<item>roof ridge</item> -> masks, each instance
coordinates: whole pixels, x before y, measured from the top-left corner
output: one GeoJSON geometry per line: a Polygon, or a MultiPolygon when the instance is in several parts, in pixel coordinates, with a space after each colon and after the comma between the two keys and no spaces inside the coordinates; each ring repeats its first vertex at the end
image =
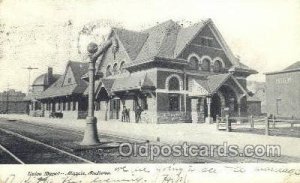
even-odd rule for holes
{"type": "Polygon", "coordinates": [[[152,31],[154,29],[162,26],[165,25],[165,26],[172,23],[172,24],[176,24],[176,25],[180,26],[180,25],[171,19],[168,20],[160,23],[159,23],[156,25],[143,30],[140,32],[147,32],[145,33],[152,31]]]}

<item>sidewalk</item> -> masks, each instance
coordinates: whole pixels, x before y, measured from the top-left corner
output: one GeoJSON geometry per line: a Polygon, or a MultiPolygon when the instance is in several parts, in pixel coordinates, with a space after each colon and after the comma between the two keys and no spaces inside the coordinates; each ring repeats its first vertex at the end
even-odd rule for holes
{"type": "MultiPolygon", "coordinates": [[[[281,145],[281,154],[300,158],[300,139],[298,138],[287,137],[269,136],[250,134],[219,131],[216,130],[216,126],[211,124],[193,124],[189,123],[169,124],[147,124],[127,123],[116,121],[98,121],[98,128],[99,132],[117,135],[132,138],[142,139],[152,141],[156,141],[159,137],[160,142],[172,144],[175,143],[179,144],[185,142],[196,144],[213,144],[215,145],[224,143],[238,145],[241,149],[246,145],[281,145]]],[[[85,120],[54,119],[34,117],[32,117],[25,115],[0,115],[0,117],[6,118],[26,121],[34,123],[38,123],[47,126],[51,126],[68,129],[83,131],[85,126],[85,120]]]]}

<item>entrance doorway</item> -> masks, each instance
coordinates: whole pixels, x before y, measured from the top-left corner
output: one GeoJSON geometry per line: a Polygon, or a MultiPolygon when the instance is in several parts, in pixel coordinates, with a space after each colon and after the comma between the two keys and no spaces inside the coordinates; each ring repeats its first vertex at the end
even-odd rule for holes
{"type": "Polygon", "coordinates": [[[120,103],[120,99],[112,99],[110,102],[110,119],[119,119],[120,103]]]}
{"type": "Polygon", "coordinates": [[[211,115],[213,119],[213,121],[216,121],[216,116],[218,116],[216,115],[221,116],[221,101],[220,97],[216,94],[214,94],[212,98],[211,107],[211,115]]]}

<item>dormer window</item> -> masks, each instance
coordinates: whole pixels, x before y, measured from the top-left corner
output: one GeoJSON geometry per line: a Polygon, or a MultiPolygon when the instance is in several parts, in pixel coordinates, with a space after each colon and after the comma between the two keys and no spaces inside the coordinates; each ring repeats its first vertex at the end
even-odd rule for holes
{"type": "Polygon", "coordinates": [[[217,60],[214,62],[214,72],[221,72],[222,70],[222,65],[221,61],[217,60]]]}
{"type": "Polygon", "coordinates": [[[192,56],[189,61],[190,63],[191,69],[198,69],[199,67],[199,63],[198,65],[199,61],[195,56],[192,56]]]}
{"type": "Polygon", "coordinates": [[[106,69],[106,77],[110,76],[111,74],[111,66],[109,64],[106,69]]]}
{"type": "Polygon", "coordinates": [[[209,59],[203,59],[202,64],[202,70],[205,71],[210,71],[210,64],[211,64],[209,59]]]}
{"type": "Polygon", "coordinates": [[[120,65],[120,69],[119,67],[120,73],[124,73],[125,71],[124,67],[125,63],[123,60],[120,65]]]}
{"type": "Polygon", "coordinates": [[[118,66],[116,62],[113,66],[113,73],[114,75],[118,74],[118,66]]]}
{"type": "Polygon", "coordinates": [[[198,70],[199,68],[199,64],[200,58],[197,54],[193,53],[189,55],[187,59],[188,60],[190,69],[198,70]]]}
{"type": "Polygon", "coordinates": [[[213,46],[213,38],[207,37],[201,37],[201,45],[211,47],[213,46]]]}

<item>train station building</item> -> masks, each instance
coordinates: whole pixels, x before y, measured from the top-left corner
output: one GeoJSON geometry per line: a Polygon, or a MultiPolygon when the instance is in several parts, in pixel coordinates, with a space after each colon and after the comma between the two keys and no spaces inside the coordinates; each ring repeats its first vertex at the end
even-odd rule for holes
{"type": "MultiPolygon", "coordinates": [[[[100,120],[121,120],[124,109],[128,111],[130,122],[153,123],[165,123],[188,122],[200,123],[205,121],[212,122],[219,116],[223,115],[225,110],[229,110],[230,114],[234,116],[246,115],[248,93],[246,79],[249,75],[258,73],[244,64],[232,52],[212,20],[209,19],[188,27],[184,27],[171,20],[139,32],[123,29],[113,28],[109,36],[117,40],[117,46],[110,46],[96,62],[96,73],[102,72],[104,76],[96,81],[95,94],[95,115],[100,120]],[[141,119],[136,119],[136,108],[142,108],[141,119]]],[[[43,116],[49,116],[52,112],[61,111],[63,117],[84,118],[87,112],[87,82],[83,79],[87,71],[87,63],[69,61],[66,66],[65,72],[49,85],[32,98],[41,106],[39,110],[43,111],[43,116]]],[[[35,112],[37,108],[32,105],[30,109],[35,112]]]]}
{"type": "Polygon", "coordinates": [[[274,115],[278,117],[291,118],[300,118],[300,102],[299,98],[300,94],[300,87],[299,83],[300,77],[300,61],[299,61],[280,71],[274,72],[265,73],[266,77],[266,97],[267,113],[270,115],[274,115]]]}

